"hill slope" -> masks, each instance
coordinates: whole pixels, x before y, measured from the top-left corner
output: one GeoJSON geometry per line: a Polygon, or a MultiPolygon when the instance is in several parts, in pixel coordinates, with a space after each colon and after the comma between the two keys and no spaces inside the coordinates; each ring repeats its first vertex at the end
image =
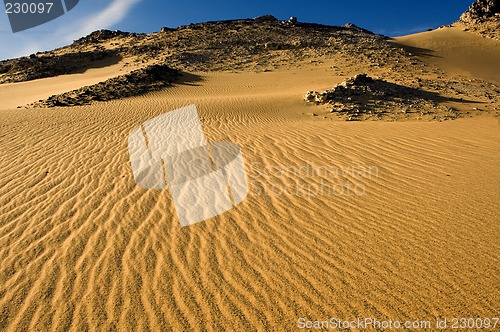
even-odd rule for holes
{"type": "MultiPolygon", "coordinates": [[[[439,55],[447,64],[458,63],[453,58],[467,50],[473,50],[467,60],[480,56],[488,60],[474,67],[474,81],[467,82],[469,72],[457,70],[448,71],[437,63],[420,57],[422,47],[439,48],[439,44],[413,43],[402,39],[395,42],[350,24],[340,27],[278,20],[269,15],[257,18],[192,24],[147,35],[105,30],[97,31],[65,47],[53,51],[34,54],[28,57],[0,62],[0,82],[9,84],[0,84],[0,97],[5,100],[4,107],[23,106],[15,102],[23,101],[37,107],[72,106],[128,97],[167,87],[182,75],[216,72],[270,72],[329,64],[326,74],[343,78],[365,73],[401,87],[394,91],[414,91],[426,98],[406,98],[403,102],[385,103],[383,99],[377,101],[374,107],[366,108],[362,99],[354,109],[366,115],[354,118],[378,120],[431,119],[437,120],[458,118],[470,114],[472,103],[486,103],[482,110],[495,110],[499,100],[496,83],[496,71],[487,68],[498,59],[498,47],[494,43],[478,48],[475,37],[464,34],[462,43],[456,43],[448,53],[439,55]],[[98,73],[104,73],[106,66],[115,66],[115,75],[88,87],[68,84],[66,92],[52,87],[64,86],[65,77],[91,70],[98,73]],[[23,92],[22,82],[43,79],[53,78],[37,97],[30,100],[23,92]],[[159,68],[170,75],[143,75],[158,72],[159,68]],[[476,43],[471,49],[465,44],[476,43]]],[[[344,119],[352,118],[348,111],[327,115],[344,119]]],[[[451,37],[445,36],[440,40],[451,41],[451,37]]],[[[36,83],[29,86],[37,92],[36,83]]]]}

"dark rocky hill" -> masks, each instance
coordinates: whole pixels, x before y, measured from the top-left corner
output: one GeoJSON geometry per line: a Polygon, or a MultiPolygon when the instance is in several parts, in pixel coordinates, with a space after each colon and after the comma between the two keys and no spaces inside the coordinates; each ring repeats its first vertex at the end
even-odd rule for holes
{"type": "MultiPolygon", "coordinates": [[[[360,76],[352,82],[347,80],[344,87],[336,87],[323,93],[309,92],[307,99],[328,107],[342,118],[354,120],[363,120],[367,118],[396,120],[403,118],[453,119],[463,115],[455,110],[441,104],[448,102],[460,102],[467,99],[489,98],[492,102],[498,99],[497,87],[487,82],[460,77],[449,77],[443,70],[422,61],[421,53],[426,50],[404,48],[384,36],[375,34],[352,24],[341,26],[330,26],[300,22],[297,18],[281,21],[269,15],[246,19],[200,23],[174,28],[161,28],[159,32],[143,34],[104,30],[97,31],[75,41],[71,45],[47,52],[42,52],[26,57],[0,62],[0,84],[25,81],[85,71],[86,69],[117,64],[124,72],[120,75],[94,85],[84,87],[32,103],[36,107],[74,106],[128,97],[167,87],[184,73],[201,74],[216,71],[236,72],[241,71],[261,72],[323,65],[326,75],[349,77],[364,72],[375,79],[358,85],[360,76]]],[[[470,10],[471,14],[491,17],[492,5],[480,11],[477,6],[470,10]]]]}
{"type": "Polygon", "coordinates": [[[49,52],[41,52],[24,58],[0,61],[0,83],[18,82],[70,73],[89,67],[94,61],[106,59],[126,60],[132,65],[147,63],[162,64],[179,70],[190,71],[207,71],[264,70],[293,65],[323,56],[340,56],[358,63],[389,63],[405,57],[405,53],[389,44],[384,36],[377,35],[351,24],[343,26],[328,26],[316,24],[302,23],[295,20],[280,21],[271,16],[265,16],[252,19],[210,22],[183,26],[174,29],[162,28],[160,32],[149,34],[136,34],[117,31],[100,30],[80,39],[68,46],[49,52]]]}

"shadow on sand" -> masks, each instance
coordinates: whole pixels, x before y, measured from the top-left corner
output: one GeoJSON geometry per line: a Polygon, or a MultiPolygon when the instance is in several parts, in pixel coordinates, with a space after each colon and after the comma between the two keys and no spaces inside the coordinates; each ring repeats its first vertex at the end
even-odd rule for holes
{"type": "Polygon", "coordinates": [[[182,71],[179,71],[178,74],[179,75],[177,78],[173,83],[175,85],[199,86],[201,86],[201,82],[205,81],[204,80],[201,76],[194,74],[182,71]]]}
{"type": "Polygon", "coordinates": [[[387,40],[396,47],[404,49],[404,50],[417,56],[424,57],[429,57],[442,58],[441,56],[435,55],[435,51],[429,49],[405,45],[399,43],[394,39],[390,38],[392,39],[387,40]]]}

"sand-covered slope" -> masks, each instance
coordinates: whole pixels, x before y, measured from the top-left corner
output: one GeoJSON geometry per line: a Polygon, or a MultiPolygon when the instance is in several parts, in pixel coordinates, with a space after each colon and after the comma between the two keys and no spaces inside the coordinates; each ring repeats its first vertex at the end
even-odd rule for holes
{"type": "Polygon", "coordinates": [[[13,108],[20,106],[24,106],[40,100],[44,100],[53,95],[57,95],[83,87],[97,84],[111,78],[125,74],[132,69],[132,67],[124,68],[121,62],[116,64],[107,65],[100,68],[90,68],[81,73],[77,73],[69,75],[64,75],[21,82],[13,83],[0,84],[0,108],[4,109],[13,108]]]}
{"type": "Polygon", "coordinates": [[[490,115],[445,122],[357,122],[340,122],[305,115],[318,109],[300,98],[311,86],[327,88],[344,79],[327,74],[328,63],[321,67],[311,64],[300,69],[258,73],[221,73],[201,74],[165,90],[137,97],[71,108],[0,110],[0,329],[10,331],[44,330],[67,331],[97,330],[150,331],[295,330],[300,317],[315,319],[373,317],[378,319],[409,320],[460,317],[499,317],[499,187],[499,119],[490,115]],[[127,148],[127,138],[134,127],[155,116],[192,103],[197,104],[208,141],[231,141],[242,146],[250,189],[249,197],[233,210],[196,225],[180,229],[169,191],[143,190],[134,184],[127,148]]]}
{"type": "Polygon", "coordinates": [[[479,79],[500,83],[500,41],[482,37],[476,34],[464,31],[455,27],[447,27],[436,30],[407,36],[399,37],[394,39],[396,43],[407,47],[408,51],[412,51],[424,61],[436,65],[452,75],[463,75],[470,78],[479,79]]]}
{"type": "Polygon", "coordinates": [[[395,64],[411,61],[404,51],[389,44],[384,37],[351,25],[341,27],[279,20],[271,16],[265,16],[252,19],[199,23],[150,34],[140,34],[103,30],[94,32],[65,47],[47,52],[40,52],[23,58],[0,61],[0,102],[9,100],[0,107],[23,107],[36,101],[36,106],[47,106],[82,105],[94,100],[118,99],[130,96],[129,90],[138,90],[142,93],[159,88],[156,84],[149,84],[147,79],[141,82],[124,77],[127,72],[156,65],[190,73],[199,72],[267,72],[279,69],[296,68],[313,63],[320,64],[327,58],[332,64],[331,72],[341,76],[374,65],[380,68],[379,73],[395,69],[395,64]],[[85,80],[92,71],[100,73],[100,79],[85,80]],[[111,78],[110,72],[114,73],[112,80],[103,85],[96,84],[111,78]],[[12,85],[4,83],[27,82],[33,83],[12,85]],[[81,77],[73,75],[83,72],[87,75],[81,77]],[[87,85],[91,86],[83,91],[79,89],[87,85]],[[111,91],[124,91],[124,93],[108,93],[111,91]],[[81,84],[67,84],[79,80],[81,84]],[[141,85],[142,89],[136,89],[136,85],[141,85]],[[39,99],[45,100],[38,104],[39,99]]]}

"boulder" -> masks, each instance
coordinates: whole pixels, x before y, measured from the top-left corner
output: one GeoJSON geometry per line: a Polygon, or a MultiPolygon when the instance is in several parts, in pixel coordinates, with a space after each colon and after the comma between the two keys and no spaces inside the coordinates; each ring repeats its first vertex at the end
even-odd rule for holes
{"type": "Polygon", "coordinates": [[[369,77],[366,73],[362,73],[354,76],[354,77],[352,80],[354,85],[363,85],[374,82],[373,81],[373,78],[369,77]]]}
{"type": "Polygon", "coordinates": [[[316,99],[317,94],[318,96],[318,92],[314,91],[308,91],[305,96],[304,99],[305,101],[310,102],[314,102],[316,99]]]}

